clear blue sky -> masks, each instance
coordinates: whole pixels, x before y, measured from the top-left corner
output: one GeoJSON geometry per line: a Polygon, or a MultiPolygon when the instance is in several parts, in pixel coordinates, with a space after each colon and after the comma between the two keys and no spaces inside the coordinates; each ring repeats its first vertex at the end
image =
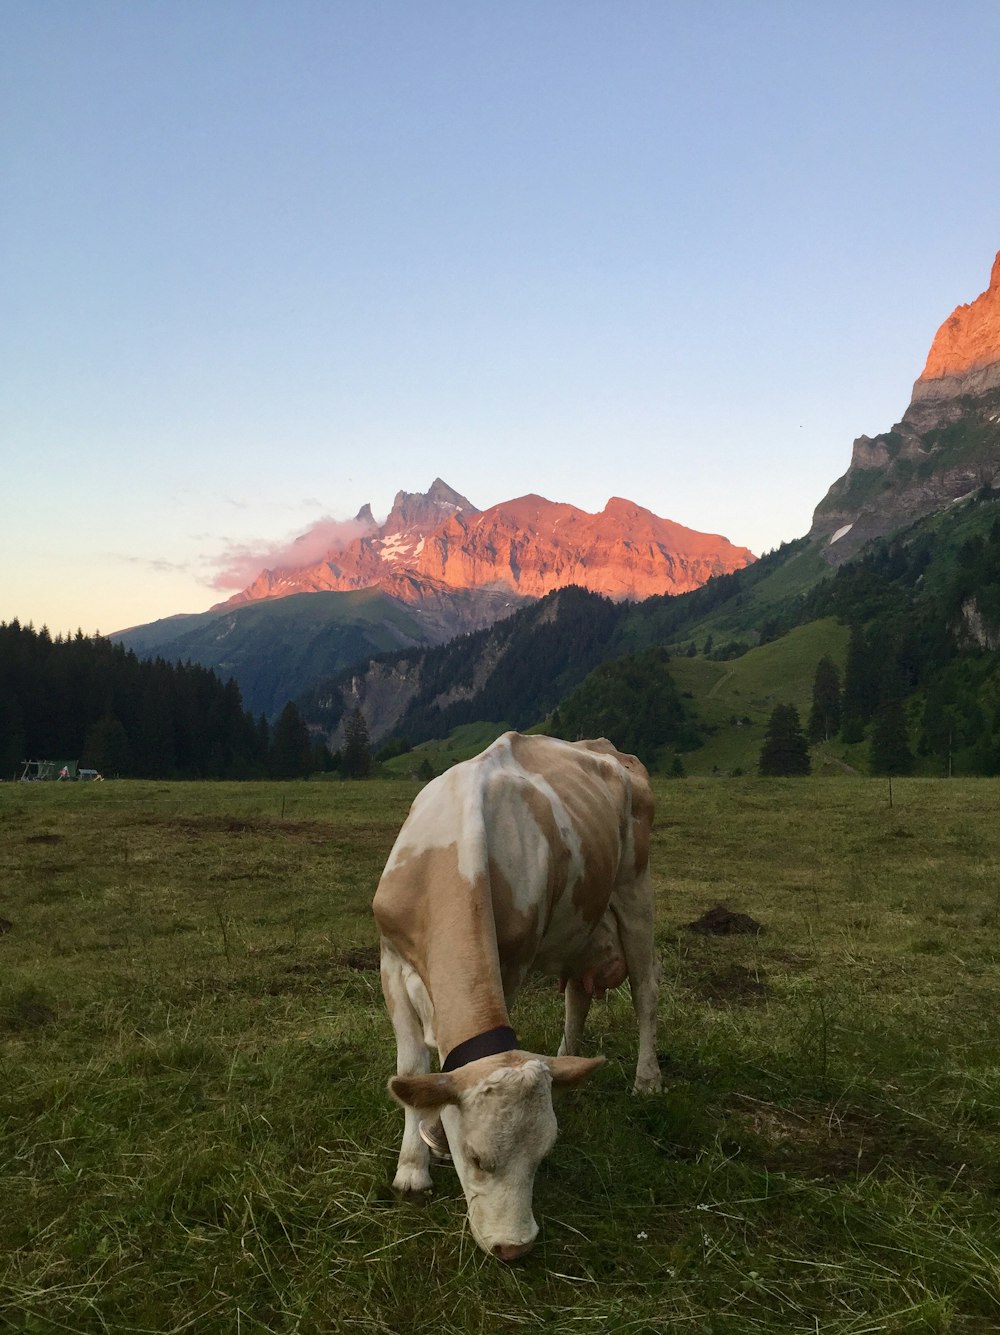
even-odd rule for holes
{"type": "Polygon", "coordinates": [[[1000,239],[1000,5],[994,0],[856,0],[829,6],[802,0],[270,0],[3,0],[0,52],[0,451],[0,618],[103,631],[207,606],[226,595],[211,584],[234,555],[261,559],[324,517],[349,518],[367,500],[384,515],[396,489],[423,490],[438,474],[481,507],[531,491],[597,511],[614,494],[761,552],[807,530],[815,504],[848,464],[853,437],[885,430],[902,414],[938,324],[985,288],[1000,239]]]}

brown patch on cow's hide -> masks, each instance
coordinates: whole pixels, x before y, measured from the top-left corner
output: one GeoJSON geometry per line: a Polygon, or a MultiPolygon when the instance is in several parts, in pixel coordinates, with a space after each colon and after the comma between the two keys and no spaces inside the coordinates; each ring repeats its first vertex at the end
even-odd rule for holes
{"type": "Polygon", "coordinates": [[[633,776],[632,787],[632,825],[634,856],[634,869],[637,876],[641,875],[648,866],[652,829],[655,813],[655,803],[645,770],[643,770],[643,777],[633,776]]]}
{"type": "Polygon", "coordinates": [[[404,846],[391,869],[383,873],[372,906],[381,933],[403,959],[415,969],[427,989],[436,1013],[436,1038],[445,1051],[476,1034],[508,1023],[500,978],[495,924],[486,870],[473,882],[460,872],[458,844],[416,850],[404,846]]]}
{"type": "Polygon", "coordinates": [[[636,756],[618,751],[606,738],[580,741],[573,745],[597,755],[610,757],[628,772],[630,782],[633,844],[634,848],[634,868],[637,875],[641,874],[648,865],[651,832],[655,816],[655,801],[650,783],[648,770],[636,756]]]}
{"type": "MultiPolygon", "coordinates": [[[[574,888],[572,899],[586,922],[592,925],[600,921],[604,915],[620,870],[624,839],[618,821],[608,821],[605,813],[597,811],[597,799],[591,798],[591,808],[577,826],[582,848],[584,875],[574,888]]],[[[614,787],[620,791],[613,794],[611,806],[624,812],[624,785],[619,775],[614,787]]]]}
{"type": "Polygon", "coordinates": [[[587,924],[596,925],[604,915],[620,868],[627,831],[625,823],[627,810],[625,780],[620,770],[605,762],[603,757],[594,757],[595,774],[589,775],[574,768],[561,788],[557,781],[553,785],[560,793],[571,814],[576,832],[580,840],[584,874],[573,890],[572,901],[587,924]]]}
{"type": "Polygon", "coordinates": [[[414,964],[428,934],[431,900],[439,883],[444,888],[459,879],[467,892],[470,884],[458,875],[457,849],[452,845],[447,848],[432,848],[420,851],[407,847],[400,851],[392,868],[384,871],[377,888],[372,907],[380,931],[409,963],[414,964]]]}
{"type": "MultiPolygon", "coordinates": [[[[558,749],[548,739],[518,736],[512,739],[512,756],[526,771],[539,775],[559,796],[581,842],[585,877],[573,888],[573,903],[589,926],[598,923],[603,915],[621,868],[626,846],[630,842],[635,875],[641,874],[648,862],[650,833],[655,806],[645,767],[635,757],[624,755],[604,738],[573,743],[579,764],[562,765],[558,749]],[[631,830],[626,822],[631,810],[631,830]]],[[[548,806],[543,794],[537,794],[541,804],[548,806]]]]}
{"type": "Polygon", "coordinates": [[[726,905],[718,904],[686,926],[686,930],[710,935],[744,934],[759,934],[765,930],[763,926],[749,915],[729,909],[726,905]]]}
{"type": "Polygon", "coordinates": [[[520,909],[516,903],[515,892],[496,860],[490,857],[488,866],[499,958],[503,965],[513,964],[517,965],[530,963],[535,956],[539,937],[539,905],[534,905],[527,911],[520,909]]]}
{"type": "MultiPolygon", "coordinates": [[[[594,757],[591,774],[582,766],[565,766],[558,763],[558,752],[547,739],[518,736],[512,739],[512,754],[519,765],[530,774],[536,774],[557,794],[581,843],[584,877],[573,887],[572,902],[588,925],[595,925],[604,914],[618,868],[621,853],[620,840],[608,834],[602,839],[597,832],[607,832],[611,800],[604,788],[612,772],[602,758],[594,757]],[[594,785],[595,774],[602,781],[594,785]]],[[[527,786],[524,792],[525,803],[552,850],[565,848],[564,842],[545,792],[527,786]]],[[[556,898],[564,886],[569,864],[569,853],[567,849],[565,866],[553,890],[556,898]]],[[[616,819],[610,823],[618,835],[616,819]]]]}
{"type": "Polygon", "coordinates": [[[551,803],[544,794],[531,784],[524,784],[519,791],[530,816],[537,826],[549,851],[548,883],[547,887],[548,903],[550,908],[566,888],[570,861],[570,853],[557,824],[551,803]]]}

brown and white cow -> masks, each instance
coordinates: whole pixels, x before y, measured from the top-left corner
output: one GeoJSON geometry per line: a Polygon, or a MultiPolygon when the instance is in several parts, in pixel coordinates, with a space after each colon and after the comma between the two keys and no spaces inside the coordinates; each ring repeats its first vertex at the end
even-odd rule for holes
{"type": "Polygon", "coordinates": [[[390,854],[372,905],[380,932],[382,987],[397,1039],[397,1075],[388,1083],[391,1094],[405,1107],[405,1126],[393,1188],[410,1194],[430,1189],[428,1142],[442,1139],[439,1118],[467,1200],[472,1233],[482,1249],[508,1261],[530,1250],[539,1229],[531,1212],[534,1172],[557,1138],[551,1089],[580,1083],[602,1060],[576,1056],[591,1000],[628,978],[640,1035],[634,1091],[646,1094],[662,1086],[654,1047],[659,974],[653,943],[653,898],[647,865],[653,801],[646,770],[635,757],[621,754],[605,739],[575,743],[508,732],[476,758],[457,765],[426,786],[416,798],[390,854]],[[507,1010],[531,968],[556,976],[565,987],[565,1030],[558,1057],[540,1056],[520,1049],[507,1010]],[[430,1073],[430,1052],[436,1047],[443,1069],[430,1073]]]}

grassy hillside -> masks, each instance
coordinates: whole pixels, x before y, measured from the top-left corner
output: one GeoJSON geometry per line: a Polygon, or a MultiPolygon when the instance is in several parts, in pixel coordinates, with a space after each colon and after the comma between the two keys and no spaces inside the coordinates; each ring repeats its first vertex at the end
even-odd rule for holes
{"type": "MultiPolygon", "coordinates": [[[[797,708],[804,727],[809,715],[816,664],[826,654],[843,669],[849,630],[831,617],[800,626],[779,639],[751,650],[739,658],[722,663],[697,658],[672,658],[669,669],[683,692],[689,694],[698,719],[712,730],[704,746],[683,756],[686,770],[692,774],[711,774],[714,770],[754,772],[770,715],[776,704],[791,704],[797,708]]],[[[818,758],[840,752],[823,746],[818,758]]]]}
{"type": "Polygon", "coordinates": [[[509,724],[486,722],[462,725],[452,730],[448,737],[422,743],[403,755],[395,757],[384,763],[383,768],[388,776],[398,778],[410,777],[425,759],[437,775],[454,764],[477,755],[508,729],[509,724]]]}
{"type": "MultiPolygon", "coordinates": [[[[370,897],[415,784],[0,785],[0,1327],[30,1332],[356,1332],[441,1335],[525,1331],[710,1331],[717,1335],[791,1335],[995,1331],[1000,1323],[1000,1256],[995,1219],[1000,1176],[1000,1074],[996,1059],[1000,838],[995,780],[896,781],[890,810],[884,782],[859,779],[745,780],[661,781],[653,857],[664,986],[661,1005],[664,1093],[639,1101],[628,1094],[636,1036],[626,994],[593,1008],[587,1048],[609,1058],[588,1087],[559,1104],[560,1140],[535,1182],[540,1244],[524,1262],[505,1268],[470,1245],[456,1178],[442,1168],[429,1205],[397,1205],[389,1190],[402,1118],[383,1090],[395,1059],[376,974],[370,897]],[[759,936],[698,936],[685,926],[721,899],[764,925],[759,936]]],[[[560,998],[547,982],[528,986],[514,1017],[525,1045],[551,1052],[560,1037],[560,998]]]]}
{"type": "Polygon", "coordinates": [[[853,698],[863,740],[849,746],[838,739],[813,748],[813,766],[821,771],[867,770],[874,721],[894,689],[905,708],[914,767],[921,773],[1000,773],[1000,684],[994,648],[1000,635],[1000,501],[987,487],[962,504],[918,522],[889,541],[878,542],[833,575],[823,565],[817,548],[795,544],[748,569],[674,601],[651,600],[632,609],[625,624],[633,647],[659,636],[674,652],[669,669],[707,731],[705,745],[683,755],[687,772],[697,774],[754,770],[768,719],[776,703],[793,704],[806,725],[816,664],[827,653],[843,670],[851,624],[863,629],[861,660],[868,665],[868,677],[853,698]],[[764,642],[742,654],[739,649],[759,636],[764,642]]]}
{"type": "Polygon", "coordinates": [[[682,649],[693,643],[700,649],[710,635],[717,647],[734,640],[754,645],[765,628],[773,628],[775,633],[796,624],[801,603],[816,586],[831,577],[831,571],[822,558],[819,548],[800,539],[764,556],[757,564],[712,580],[702,588],[683,595],[649,599],[628,609],[616,641],[619,651],[634,651],[656,643],[682,649]]]}
{"type": "Polygon", "coordinates": [[[769,571],[766,578],[753,585],[713,613],[691,624],[683,637],[700,643],[710,634],[717,645],[731,639],[742,639],[751,643],[767,623],[776,619],[780,623],[786,621],[800,599],[818,584],[831,577],[830,569],[823,560],[818,547],[808,546],[798,551],[769,571]]]}
{"type": "MultiPolygon", "coordinates": [[[[843,670],[849,630],[832,617],[806,624],[731,661],[717,662],[700,656],[671,658],[668,669],[704,730],[706,740],[700,748],[683,753],[683,765],[689,776],[755,772],[769,717],[776,704],[794,704],[804,727],[809,716],[816,664],[826,654],[843,670]]],[[[446,738],[421,743],[412,750],[385,763],[384,771],[397,777],[410,776],[425,757],[436,773],[479,752],[509,727],[506,723],[479,722],[454,729],[446,738]]],[[[865,770],[864,747],[849,747],[837,740],[813,747],[813,761],[817,771],[843,772],[856,766],[865,770]]]]}

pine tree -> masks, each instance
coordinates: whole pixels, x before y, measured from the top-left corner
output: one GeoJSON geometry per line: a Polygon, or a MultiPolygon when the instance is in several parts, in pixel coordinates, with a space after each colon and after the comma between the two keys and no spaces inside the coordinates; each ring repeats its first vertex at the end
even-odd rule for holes
{"type": "Polygon", "coordinates": [[[913,772],[914,758],[909,746],[906,716],[901,690],[890,688],[875,718],[869,750],[869,767],[873,775],[904,775],[913,772]]]}
{"type": "Polygon", "coordinates": [[[12,778],[20,769],[20,762],[25,760],[23,728],[16,700],[6,701],[0,697],[0,781],[12,778]]]}
{"type": "Polygon", "coordinates": [[[844,742],[856,742],[862,740],[865,724],[871,716],[870,683],[867,648],[864,632],[860,625],[856,624],[851,627],[845,671],[841,705],[842,735],[844,742]]]}
{"type": "Polygon", "coordinates": [[[668,746],[675,750],[693,749],[699,741],[696,721],[670,674],[668,652],[660,645],[604,664],[594,670],[561,704],[561,735],[570,741],[584,737],[606,737],[622,751],[634,753],[647,765],[655,765],[661,747],[668,746]]]}
{"type": "Polygon", "coordinates": [[[312,747],[308,729],[297,707],[292,701],[285,706],[274,728],[271,747],[270,770],[274,777],[280,779],[305,778],[312,770],[312,747]]]}
{"type": "Polygon", "coordinates": [[[94,724],[88,732],[81,759],[83,767],[96,769],[106,776],[120,776],[130,773],[131,759],[129,739],[125,728],[119,719],[113,715],[109,715],[94,724]]]}
{"type": "Polygon", "coordinates": [[[768,777],[802,776],[810,774],[811,766],[807,741],[803,732],[797,708],[790,705],[778,705],[772,712],[758,764],[760,775],[768,777]]]}
{"type": "Polygon", "coordinates": [[[839,672],[830,656],[825,656],[818,661],[814,679],[812,705],[807,726],[809,741],[828,741],[840,730],[841,714],[841,694],[839,672]]]}
{"type": "Polygon", "coordinates": [[[372,760],[370,737],[366,721],[360,709],[356,708],[348,718],[345,725],[344,744],[342,754],[342,771],[348,778],[359,779],[368,777],[371,770],[372,760]]]}

